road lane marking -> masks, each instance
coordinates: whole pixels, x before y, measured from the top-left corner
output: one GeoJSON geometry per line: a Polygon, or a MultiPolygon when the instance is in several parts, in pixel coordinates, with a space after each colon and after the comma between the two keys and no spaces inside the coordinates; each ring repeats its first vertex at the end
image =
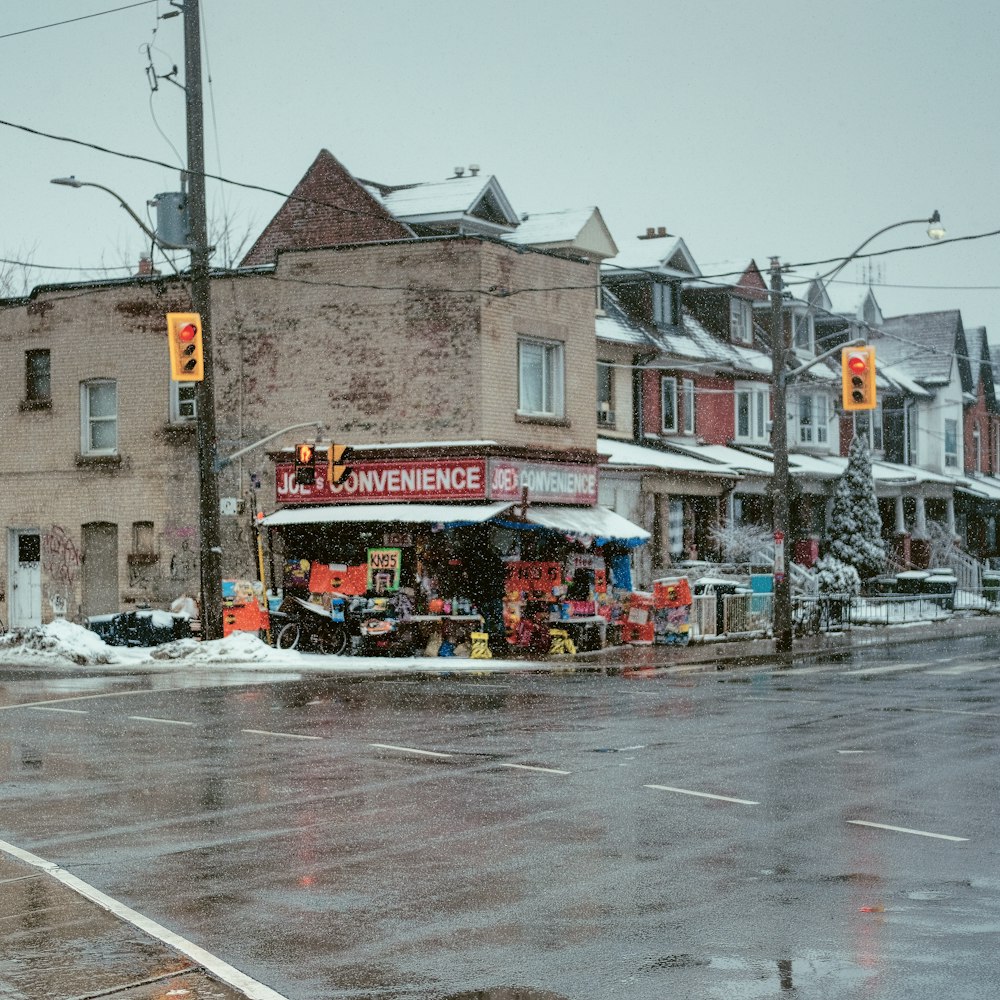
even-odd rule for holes
{"type": "Polygon", "coordinates": [[[928,674],[941,675],[959,675],[988,670],[997,668],[995,663],[986,663],[978,665],[961,665],[938,669],[934,669],[926,671],[928,674]]]}
{"type": "Polygon", "coordinates": [[[643,786],[652,789],[666,791],[715,800],[731,802],[739,804],[754,805],[761,804],[756,801],[679,788],[671,786],[666,786],[655,784],[648,784],[643,786]]]}
{"type": "Polygon", "coordinates": [[[938,709],[914,707],[906,707],[903,711],[939,714],[953,714],[973,716],[1000,717],[1000,713],[968,710],[958,710],[938,709]]]}
{"type": "Polygon", "coordinates": [[[188,957],[223,982],[241,992],[250,1000],[288,1000],[288,998],[249,976],[197,945],[97,889],[54,863],[0,839],[0,850],[41,870],[88,900],[188,957]]]}
{"type": "Polygon", "coordinates": [[[866,821],[858,820],[847,820],[850,824],[921,836],[938,839],[957,842],[969,841],[969,838],[943,834],[866,821]]]}
{"type": "Polygon", "coordinates": [[[45,711],[58,712],[70,714],[90,714],[87,710],[70,709],[53,707],[40,705],[31,706],[34,711],[45,711]]]}
{"type": "Polygon", "coordinates": [[[512,763],[500,762],[498,766],[509,768],[563,775],[570,775],[570,771],[544,767],[527,765],[512,763]]]}
{"type": "Polygon", "coordinates": [[[128,716],[128,718],[134,720],[182,726],[193,726],[196,724],[191,722],[152,717],[134,716],[128,716]]]}
{"type": "Polygon", "coordinates": [[[844,676],[861,676],[874,675],[922,669],[926,667],[927,663],[909,663],[905,664],[896,664],[842,671],[840,673],[844,676]]]}
{"type": "Polygon", "coordinates": [[[253,729],[242,729],[241,732],[250,734],[265,735],[295,739],[306,740],[322,740],[323,737],[308,735],[283,732],[268,731],[253,729]]]}
{"type": "Polygon", "coordinates": [[[188,692],[196,689],[188,687],[178,687],[131,689],[49,699],[32,702],[0,705],[0,711],[24,708],[35,708],[61,704],[66,702],[128,696],[133,695],[155,695],[167,693],[188,692]]]}
{"type": "Polygon", "coordinates": [[[865,754],[871,752],[867,750],[855,749],[839,749],[835,751],[839,754],[849,755],[856,754],[865,754]]]}
{"type": "Polygon", "coordinates": [[[445,758],[450,758],[454,755],[449,753],[430,751],[416,748],[376,743],[370,743],[369,747],[392,750],[426,756],[445,758]]]}

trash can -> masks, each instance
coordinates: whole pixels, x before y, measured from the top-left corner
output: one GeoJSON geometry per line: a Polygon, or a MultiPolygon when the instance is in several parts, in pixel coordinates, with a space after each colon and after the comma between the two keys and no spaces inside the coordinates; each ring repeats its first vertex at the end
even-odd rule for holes
{"type": "Polygon", "coordinates": [[[880,596],[888,596],[897,593],[897,581],[895,576],[880,576],[875,579],[874,583],[875,593],[880,596]]]}
{"type": "Polygon", "coordinates": [[[714,595],[716,599],[716,634],[725,634],[725,607],[724,596],[735,594],[742,587],[735,581],[713,578],[703,578],[694,582],[694,595],[714,595]]]}
{"type": "Polygon", "coordinates": [[[921,593],[932,596],[940,607],[953,612],[955,603],[955,595],[958,581],[956,577],[943,575],[929,575],[920,582],[921,593]]]}
{"type": "Polygon", "coordinates": [[[916,595],[921,593],[921,584],[929,575],[926,571],[914,570],[902,572],[896,575],[896,593],[903,595],[916,595]]]}
{"type": "Polygon", "coordinates": [[[983,596],[988,602],[995,603],[1000,601],[1000,572],[992,571],[983,572],[982,583],[983,596]]]}
{"type": "Polygon", "coordinates": [[[123,632],[122,615],[118,613],[91,616],[85,619],[87,628],[95,632],[107,645],[113,646],[126,645],[123,632]]]}

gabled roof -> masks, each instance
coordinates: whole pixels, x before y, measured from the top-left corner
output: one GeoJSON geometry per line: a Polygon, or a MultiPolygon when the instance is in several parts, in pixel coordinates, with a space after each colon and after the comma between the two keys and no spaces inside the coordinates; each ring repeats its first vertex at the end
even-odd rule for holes
{"type": "Polygon", "coordinates": [[[619,251],[597,206],[583,208],[522,215],[520,223],[515,231],[501,237],[505,242],[525,246],[532,246],[550,250],[572,250],[591,259],[600,260],[615,256],[619,251]]]}
{"type": "Polygon", "coordinates": [[[472,174],[453,177],[443,181],[390,186],[368,181],[363,182],[369,192],[396,218],[410,225],[452,231],[460,228],[464,231],[479,231],[499,235],[508,232],[520,222],[495,176],[472,174]]]}
{"type": "Polygon", "coordinates": [[[977,327],[967,332],[967,340],[972,378],[972,392],[977,393],[978,383],[982,380],[987,408],[992,412],[998,412],[998,402],[995,391],[993,365],[990,353],[986,327],[977,327]]]}
{"type": "Polygon", "coordinates": [[[280,250],[306,249],[345,244],[409,238],[414,234],[406,225],[396,220],[385,208],[328,150],[322,149],[310,167],[242,260],[241,267],[272,263],[280,250]]]}
{"type": "Polygon", "coordinates": [[[947,311],[905,315],[885,319],[878,338],[871,341],[875,345],[877,359],[905,370],[915,381],[924,386],[943,385],[951,382],[953,367],[957,363],[963,391],[973,391],[971,372],[960,310],[947,311]]]}
{"type": "Polygon", "coordinates": [[[701,271],[682,238],[668,234],[661,236],[628,238],[624,240],[618,240],[619,252],[615,257],[602,265],[602,272],[611,277],[630,271],[648,271],[673,277],[688,278],[700,276],[701,271]]]}

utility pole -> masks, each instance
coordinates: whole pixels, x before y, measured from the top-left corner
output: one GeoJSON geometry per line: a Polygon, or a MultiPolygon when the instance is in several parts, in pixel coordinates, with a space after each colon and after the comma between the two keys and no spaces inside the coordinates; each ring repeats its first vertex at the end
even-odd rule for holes
{"type": "Polygon", "coordinates": [[[211,294],[205,187],[199,0],[183,0],[184,23],[187,156],[187,183],[191,254],[190,262],[192,307],[201,317],[204,377],[198,385],[197,408],[197,439],[199,482],[199,514],[201,605],[203,637],[208,640],[222,638],[222,601],[220,503],[216,457],[217,443],[214,384],[214,359],[211,318],[211,294]]]}
{"type": "Polygon", "coordinates": [[[776,554],[780,552],[780,558],[776,558],[773,600],[773,632],[776,653],[783,656],[791,653],[793,644],[790,582],[789,575],[790,519],[787,426],[787,389],[786,366],[788,344],[783,312],[783,285],[779,258],[772,257],[770,263],[771,291],[771,348],[772,358],[773,416],[771,435],[773,458],[772,495],[776,554]]]}

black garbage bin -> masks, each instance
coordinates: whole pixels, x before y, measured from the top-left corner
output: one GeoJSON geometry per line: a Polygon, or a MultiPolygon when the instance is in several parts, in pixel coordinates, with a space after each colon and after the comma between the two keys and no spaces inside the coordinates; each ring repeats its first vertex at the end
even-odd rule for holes
{"type": "Polygon", "coordinates": [[[955,604],[955,595],[957,587],[957,578],[953,576],[939,575],[925,577],[921,582],[921,594],[931,595],[937,604],[943,609],[953,611],[955,604]]]}
{"type": "Polygon", "coordinates": [[[725,634],[725,607],[724,596],[732,595],[743,588],[735,581],[711,578],[703,578],[694,582],[693,591],[694,595],[714,595],[716,599],[716,634],[725,634]]]}
{"type": "Polygon", "coordinates": [[[1000,572],[984,572],[982,579],[982,588],[983,596],[988,602],[995,603],[1000,601],[1000,572]]]}
{"type": "Polygon", "coordinates": [[[912,570],[897,573],[896,580],[896,593],[903,595],[917,595],[922,592],[921,583],[930,575],[924,571],[912,570]]]}

